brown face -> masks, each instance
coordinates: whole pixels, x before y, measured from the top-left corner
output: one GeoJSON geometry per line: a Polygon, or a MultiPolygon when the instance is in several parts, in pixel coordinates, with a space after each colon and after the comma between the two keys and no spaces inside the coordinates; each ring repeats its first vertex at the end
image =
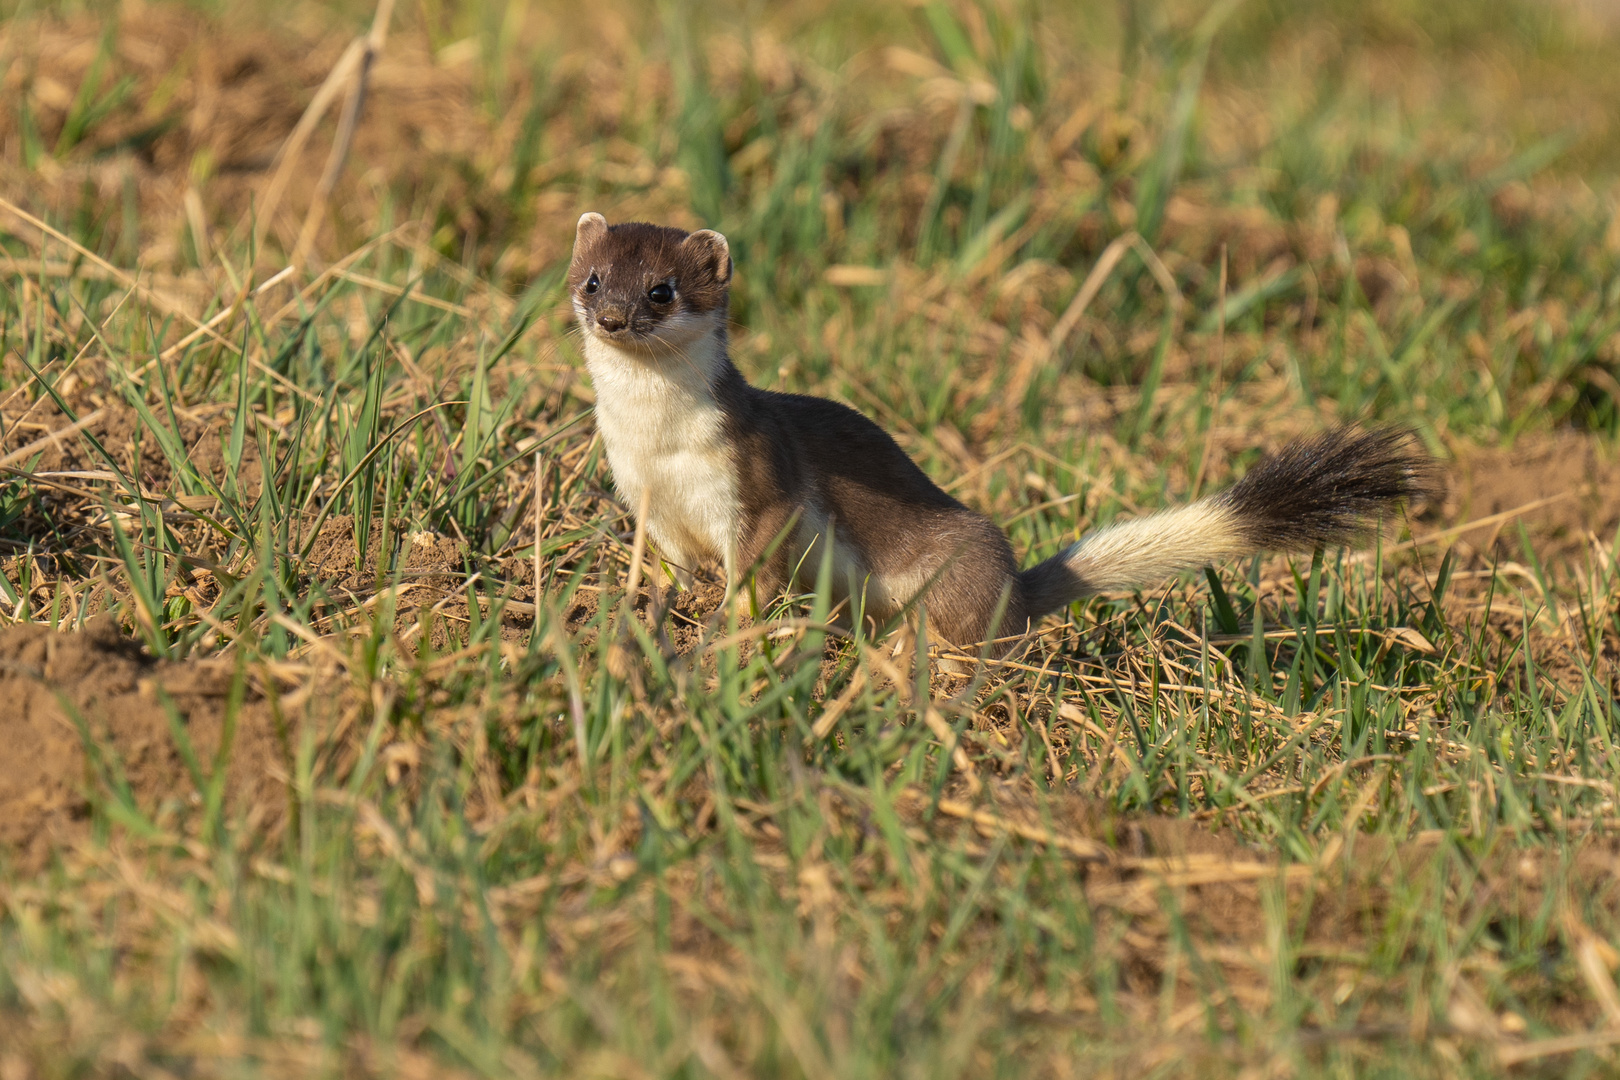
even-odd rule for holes
{"type": "Polygon", "coordinates": [[[721,234],[708,230],[690,233],[674,228],[635,222],[609,226],[601,215],[587,212],[579,221],[567,285],[583,331],[622,347],[652,351],[683,346],[725,321],[732,267],[727,242],[721,234]]]}

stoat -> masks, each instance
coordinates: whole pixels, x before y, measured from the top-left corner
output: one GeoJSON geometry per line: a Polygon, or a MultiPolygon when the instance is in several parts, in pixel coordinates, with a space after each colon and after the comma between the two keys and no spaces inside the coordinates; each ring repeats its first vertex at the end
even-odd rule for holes
{"type": "Polygon", "coordinates": [[[722,565],[730,591],[752,568],[761,597],[791,586],[813,587],[828,546],[832,552],[835,590],[867,615],[883,621],[917,600],[924,604],[931,634],[962,646],[1023,632],[1033,620],[1095,593],[1149,586],[1180,572],[1266,550],[1301,551],[1350,543],[1374,530],[1378,517],[1402,499],[1425,493],[1431,467],[1405,432],[1343,428],[1293,443],[1254,467],[1237,484],[1210,497],[1094,531],[1051,558],[1022,570],[1002,530],[937,487],[882,428],[848,406],[817,397],[768,391],[749,385],[727,354],[727,327],[732,261],[723,235],[634,222],[610,226],[600,213],[580,217],[567,281],[596,395],[596,419],[617,489],[631,506],[647,505],[646,527],[661,556],[682,577],[708,560],[722,565]]]}

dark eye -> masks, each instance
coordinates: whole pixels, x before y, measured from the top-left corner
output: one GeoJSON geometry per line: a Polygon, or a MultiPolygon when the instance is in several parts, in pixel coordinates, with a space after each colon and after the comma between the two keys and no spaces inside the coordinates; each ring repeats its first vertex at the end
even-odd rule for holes
{"type": "Polygon", "coordinates": [[[598,276],[593,272],[585,283],[584,290],[587,294],[594,294],[599,290],[600,284],[598,276]]]}
{"type": "Polygon", "coordinates": [[[674,290],[672,286],[666,283],[659,283],[648,290],[648,297],[654,304],[668,304],[674,299],[674,290]]]}

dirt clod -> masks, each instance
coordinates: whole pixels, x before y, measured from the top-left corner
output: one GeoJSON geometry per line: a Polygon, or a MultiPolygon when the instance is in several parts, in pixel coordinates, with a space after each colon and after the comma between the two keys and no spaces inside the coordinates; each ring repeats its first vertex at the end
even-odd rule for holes
{"type": "MultiPolygon", "coordinates": [[[[108,618],[95,620],[81,632],[59,633],[38,624],[0,628],[0,743],[6,747],[6,767],[0,770],[0,858],[36,867],[48,859],[51,848],[85,828],[91,809],[90,795],[101,783],[126,781],[137,806],[149,814],[160,810],[165,801],[192,797],[197,791],[170,724],[172,707],[204,771],[210,768],[219,747],[236,670],[226,661],[159,662],[152,660],[108,618]],[[94,756],[86,755],[87,735],[94,756]]],[[[272,777],[283,756],[270,703],[244,686],[227,767],[227,790],[238,807],[249,800],[272,800],[279,785],[272,777]]]]}
{"type": "Polygon", "coordinates": [[[1482,553],[1497,552],[1507,558],[1523,558],[1519,527],[1521,520],[1542,560],[1584,551],[1592,533],[1607,542],[1620,524],[1620,461],[1606,453],[1598,440],[1573,430],[1549,434],[1522,437],[1509,447],[1483,448],[1461,457],[1452,469],[1451,490],[1445,517],[1460,526],[1475,522],[1481,523],[1460,533],[1459,540],[1482,553]]]}

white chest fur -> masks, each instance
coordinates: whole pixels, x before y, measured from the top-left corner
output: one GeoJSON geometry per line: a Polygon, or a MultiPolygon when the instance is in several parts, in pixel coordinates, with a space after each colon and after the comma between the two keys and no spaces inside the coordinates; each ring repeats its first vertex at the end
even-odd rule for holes
{"type": "Polygon", "coordinates": [[[710,559],[723,563],[730,585],[734,574],[740,511],[736,470],[724,432],[724,418],[712,391],[712,379],[724,354],[718,337],[708,334],[675,354],[654,357],[620,349],[586,332],[582,346],[596,393],[596,422],[603,439],[616,487],[630,507],[639,507],[643,491],[649,492],[648,530],[663,557],[689,570],[710,559]]]}

